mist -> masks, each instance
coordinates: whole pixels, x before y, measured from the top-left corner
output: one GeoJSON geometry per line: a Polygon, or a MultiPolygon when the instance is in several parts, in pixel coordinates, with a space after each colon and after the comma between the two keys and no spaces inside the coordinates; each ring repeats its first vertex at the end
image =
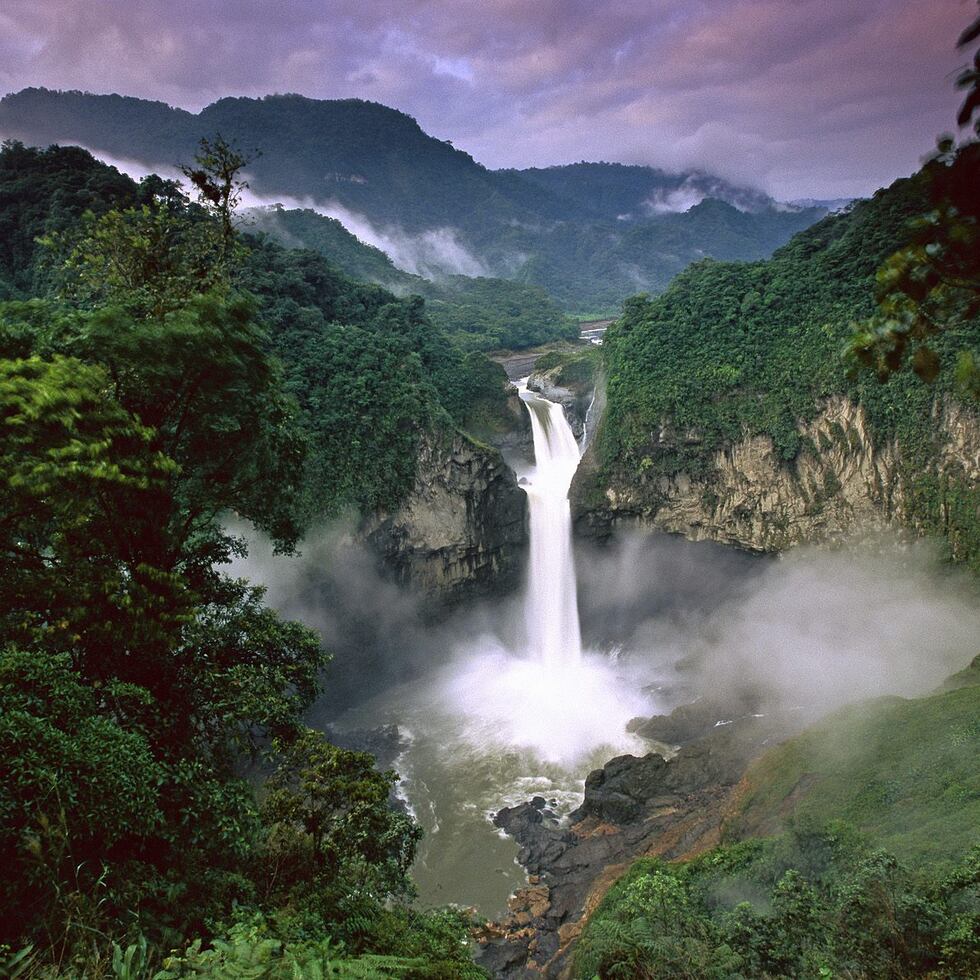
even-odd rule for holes
{"type": "MultiPolygon", "coordinates": [[[[492,271],[461,242],[459,231],[448,226],[430,229],[414,235],[395,225],[379,228],[366,217],[333,200],[321,201],[308,197],[297,198],[289,195],[264,195],[248,187],[242,192],[240,204],[243,209],[282,207],[288,209],[310,210],[338,221],[359,240],[386,253],[396,267],[405,272],[438,281],[452,275],[479,277],[492,275],[492,271]]],[[[184,183],[185,177],[176,166],[164,164],[154,164],[113,156],[102,151],[83,146],[93,156],[138,181],[152,174],[184,183]]],[[[65,145],[81,145],[73,140],[65,140],[65,145]]]]}
{"type": "Polygon", "coordinates": [[[433,700],[427,710],[442,708],[460,717],[460,735],[537,752],[543,760],[571,764],[600,743],[642,753],[642,745],[624,740],[626,722],[636,715],[666,713],[678,705],[704,698],[737,709],[800,712],[801,723],[845,704],[886,695],[913,697],[929,692],[976,656],[980,619],[974,587],[954,569],[942,564],[933,545],[877,538],[839,550],[800,547],[778,558],[756,556],[718,545],[641,531],[623,532],[611,546],[599,547],[580,542],[576,546],[579,604],[586,653],[580,674],[563,678],[537,669],[528,652],[522,594],[466,605],[433,623],[425,600],[385,578],[373,554],[357,541],[352,524],[340,522],[311,535],[295,557],[274,556],[270,543],[248,530],[249,557],[234,561],[228,571],[268,588],[267,601],[285,615],[317,629],[334,660],[325,674],[325,693],[310,718],[323,724],[386,690],[419,682],[433,700]]]}
{"type": "Polygon", "coordinates": [[[686,176],[677,186],[659,188],[644,203],[644,207],[649,213],[657,214],[685,212],[709,198],[725,202],[739,210],[748,213],[762,211],[776,204],[762,190],[749,186],[737,186],[710,175],[698,172],[686,176]]]}
{"type": "Polygon", "coordinates": [[[588,624],[587,641],[617,644],[624,656],[658,666],[664,687],[677,702],[702,698],[776,710],[797,710],[812,718],[848,703],[889,695],[915,698],[929,692],[976,656],[980,624],[975,585],[963,574],[940,561],[937,548],[927,540],[909,543],[885,535],[835,549],[799,547],[777,558],[758,558],[713,545],[693,545],[657,535],[627,534],[605,554],[594,554],[579,564],[584,624],[588,624]]]}

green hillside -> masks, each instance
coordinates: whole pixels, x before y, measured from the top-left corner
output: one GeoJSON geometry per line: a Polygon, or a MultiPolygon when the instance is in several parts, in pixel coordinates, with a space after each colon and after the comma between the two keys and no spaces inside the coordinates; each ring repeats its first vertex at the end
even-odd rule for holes
{"type": "Polygon", "coordinates": [[[226,527],[232,513],[290,553],[312,522],[342,510],[393,506],[410,486],[422,433],[448,434],[503,405],[506,380],[498,365],[459,350],[426,318],[423,304],[347,278],[317,253],[236,236],[227,215],[189,204],[176,186],[150,177],[139,186],[76,148],[33,149],[7,143],[0,159],[0,446],[0,864],[0,976],[22,978],[240,976],[481,976],[470,960],[467,915],[452,909],[416,910],[409,873],[421,833],[411,816],[388,805],[397,776],[377,769],[372,756],[335,747],[303,724],[330,658],[313,629],[282,619],[264,603],[264,590],[224,572],[247,545],[226,527]]]}
{"type": "Polygon", "coordinates": [[[466,351],[526,348],[559,339],[576,339],[578,334],[577,326],[542,288],[530,284],[489,277],[446,276],[434,281],[400,271],[383,252],[358,240],[337,221],[311,210],[291,210],[277,208],[247,211],[243,223],[244,228],[266,233],[287,247],[300,247],[315,251],[352,278],[382,285],[401,296],[420,295],[427,301],[427,311],[433,323],[444,330],[455,344],[466,351]]]}
{"type": "Polygon", "coordinates": [[[732,839],[780,832],[792,820],[824,825],[833,820],[844,820],[911,865],[933,865],[959,861],[980,838],[980,657],[956,689],[913,700],[890,698],[842,709],[767,754],[748,772],[746,793],[727,825],[726,836],[732,839]]]}
{"type": "MultiPolygon", "coordinates": [[[[337,512],[351,506],[366,511],[396,503],[413,483],[416,442],[425,426],[481,426],[505,416],[506,378],[502,370],[478,354],[461,351],[429,317],[421,299],[401,299],[381,287],[355,282],[315,251],[285,248],[271,240],[245,237],[246,254],[235,276],[252,301],[267,333],[266,348],[283,360],[287,390],[297,398],[312,446],[303,480],[302,508],[307,517],[337,512]]],[[[44,152],[10,144],[0,151],[0,228],[7,230],[0,244],[0,298],[56,301],[64,282],[64,252],[41,245],[37,239],[59,232],[71,232],[87,212],[97,215],[111,209],[146,204],[161,188],[174,195],[176,190],[152,178],[139,185],[76,148],[51,147],[44,152]]],[[[4,312],[8,337],[30,333],[32,323],[50,314],[45,308],[15,305],[4,312]]],[[[172,206],[192,220],[204,218],[175,197],[172,206]]],[[[351,254],[364,255],[359,242],[351,254]]],[[[325,220],[316,215],[318,230],[325,220]]]]}
{"type": "MultiPolygon", "coordinates": [[[[449,229],[467,256],[466,267],[482,266],[489,274],[543,286],[568,311],[615,310],[624,298],[639,290],[658,291],[688,263],[704,256],[747,259],[761,257],[825,213],[821,208],[781,211],[766,196],[699,173],[667,175],[649,168],[622,168],[601,164],[533,171],[490,171],[447,142],[427,136],[411,117],[381,105],[358,100],[322,101],[293,95],[223,99],[195,114],[128,97],[27,89],[0,99],[0,134],[37,145],[73,141],[120,158],[138,159],[152,167],[190,161],[199,138],[220,133],[255,157],[248,167],[253,190],[274,200],[280,197],[338,203],[405,241],[423,233],[449,229]],[[639,206],[646,197],[680,189],[696,192],[692,202],[704,194],[747,207],[745,212],[660,213],[639,206]],[[631,220],[620,221],[619,202],[632,202],[631,220]]],[[[434,256],[445,274],[461,272],[460,254],[452,249],[434,256]]]]}
{"type": "MultiPolygon", "coordinates": [[[[821,399],[839,392],[865,407],[876,444],[897,439],[902,457],[902,475],[910,489],[911,518],[923,529],[945,534],[956,557],[975,563],[980,557],[980,523],[977,519],[977,492],[966,477],[937,471],[938,432],[933,413],[938,399],[968,397],[956,391],[956,362],[961,351],[980,347],[978,320],[952,318],[935,342],[942,369],[933,385],[924,384],[910,372],[900,372],[883,385],[870,373],[851,374],[843,355],[854,322],[875,313],[875,274],[885,259],[912,238],[912,222],[931,208],[925,171],[807,229],[765,261],[739,264],[702,260],[677,277],[661,297],[629,299],[623,317],[607,332],[603,349],[608,371],[608,406],[598,447],[600,473],[591,484],[596,494],[610,482],[627,483],[648,495],[650,505],[656,507],[658,477],[684,472],[710,482],[713,453],[749,435],[770,435],[783,461],[792,462],[803,448],[798,426],[818,414],[821,399]],[[698,437],[662,445],[655,439],[664,422],[698,437]]],[[[957,167],[976,169],[977,156],[962,157],[957,167]]]]}
{"type": "Polygon", "coordinates": [[[888,698],[844,708],[764,755],[751,767],[724,833],[726,843],[690,861],[671,865],[642,858],[615,884],[588,921],[577,948],[574,976],[793,977],[973,977],[980,966],[980,657],[936,694],[916,700],[888,698]]]}

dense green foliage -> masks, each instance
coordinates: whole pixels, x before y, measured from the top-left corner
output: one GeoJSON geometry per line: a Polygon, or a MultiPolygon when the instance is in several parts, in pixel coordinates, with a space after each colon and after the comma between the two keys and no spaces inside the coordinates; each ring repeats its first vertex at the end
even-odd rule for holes
{"type": "MultiPolygon", "coordinates": [[[[956,150],[951,139],[941,139],[937,157],[925,171],[928,197],[933,208],[914,223],[910,242],[889,257],[877,273],[877,313],[856,328],[848,351],[861,365],[873,367],[882,380],[908,366],[922,379],[932,383],[944,367],[931,339],[948,331],[951,326],[976,318],[980,312],[980,202],[975,188],[980,166],[980,143],[974,142],[956,150]]],[[[970,346],[958,352],[956,371],[960,386],[976,401],[980,401],[980,364],[970,346]]]]}
{"type": "MultiPolygon", "coordinates": [[[[139,186],[77,149],[53,147],[41,152],[10,143],[0,155],[0,223],[17,230],[17,245],[0,269],[9,296],[60,295],[83,307],[123,306],[128,315],[165,314],[229,276],[248,291],[267,334],[259,343],[283,362],[287,389],[300,404],[300,422],[312,444],[303,469],[294,469],[288,482],[300,484],[301,512],[309,518],[352,508],[364,511],[395,504],[413,485],[416,443],[426,426],[471,428],[478,436],[501,421],[507,401],[504,371],[478,355],[467,354],[453,345],[417,298],[399,299],[382,288],[355,282],[314,251],[285,248],[264,237],[246,236],[234,255],[225,255],[220,228],[182,198],[173,186],[152,177],[139,186]],[[134,206],[113,211],[118,203],[134,206]]],[[[28,307],[7,310],[8,335],[41,315],[28,307]]],[[[156,341],[148,332],[137,340],[149,350],[156,341]]],[[[100,329],[113,332],[110,321],[100,329]]]]}
{"type": "Polygon", "coordinates": [[[938,978],[966,978],[980,969],[980,848],[975,849],[947,873],[915,874],[886,852],[872,847],[841,823],[819,830],[799,827],[793,835],[720,847],[682,865],[666,865],[650,859],[640,860],[614,885],[588,923],[576,951],[575,976],[639,978],[682,977],[733,980],[746,977],[827,977],[896,978],[927,975],[938,978]]]}
{"type": "Polygon", "coordinates": [[[427,299],[432,320],[444,329],[458,346],[466,350],[523,349],[562,339],[571,340],[577,339],[579,331],[576,323],[562,312],[543,289],[536,286],[495,278],[468,278],[457,276],[420,290],[427,299]]]}
{"type": "MultiPolygon", "coordinates": [[[[791,462],[803,448],[798,425],[816,416],[821,398],[842,392],[866,408],[876,442],[898,439],[915,522],[924,529],[946,534],[954,555],[972,562],[980,558],[980,524],[977,520],[975,490],[954,474],[940,477],[936,470],[938,429],[932,415],[936,399],[955,392],[954,363],[964,348],[978,348],[978,321],[952,319],[935,348],[946,369],[931,388],[910,375],[895,376],[885,386],[872,376],[848,376],[842,352],[854,321],[875,311],[875,274],[884,259],[908,238],[910,221],[928,209],[927,174],[920,174],[855,205],[847,214],[831,216],[799,235],[767,261],[752,263],[700,262],[676,278],[662,297],[630,299],[620,321],[607,331],[603,348],[608,367],[609,399],[601,441],[602,465],[654,493],[658,476],[684,471],[699,477],[710,471],[712,451],[740,440],[744,434],[769,434],[782,458],[791,462]],[[675,432],[696,431],[698,439],[676,439],[662,446],[656,437],[665,423],[675,432]]],[[[975,154],[956,162],[977,175],[975,154]]]]}
{"type": "Polygon", "coordinates": [[[980,657],[936,693],[917,700],[888,698],[847,707],[765,754],[750,769],[724,830],[725,844],[687,863],[668,865],[649,859],[639,860],[610,891],[586,926],[577,953],[578,976],[801,977],[970,977],[980,969],[980,777],[976,765],[980,744],[980,657]]]}
{"type": "Polygon", "coordinates": [[[36,241],[39,237],[66,230],[86,212],[103,213],[111,209],[133,207],[145,201],[140,189],[128,178],[94,160],[86,151],[76,148],[52,147],[42,152],[13,143],[5,146],[0,167],[0,299],[28,298],[46,290],[45,266],[36,241]]]}
{"type": "MultiPolygon", "coordinates": [[[[452,253],[434,258],[444,275],[480,265],[494,275],[542,286],[566,311],[616,310],[621,300],[640,289],[659,292],[685,266],[706,254],[721,259],[759,259],[822,216],[823,209],[782,210],[765,196],[700,173],[669,175],[651,168],[593,164],[528,171],[489,171],[447,142],[426,136],[414,119],[381,105],[357,100],[319,101],[292,95],[222,99],[196,114],[132,98],[30,89],[0,99],[0,128],[37,145],[69,138],[116,156],[154,162],[189,160],[200,137],[216,132],[260,155],[248,165],[252,188],[264,196],[337,203],[406,242],[423,233],[446,234],[469,255],[464,265],[452,253]],[[657,208],[661,198],[681,192],[664,207],[682,209],[703,197],[710,197],[685,214],[657,208]]],[[[339,239],[337,229],[318,229],[308,243],[357,276],[369,270],[385,285],[397,285],[378,257],[339,239]]],[[[307,212],[303,219],[289,219],[295,227],[310,225],[307,212]]]]}
{"type": "MultiPolygon", "coordinates": [[[[16,232],[17,248],[5,253],[4,285],[17,300],[0,305],[0,863],[0,974],[28,976],[463,976],[472,975],[464,915],[411,911],[409,870],[420,831],[388,802],[396,775],[376,772],[370,757],[334,748],[299,722],[316,695],[327,658],[312,630],[281,619],[263,603],[263,591],[219,571],[244,545],[223,527],[229,512],[263,529],[282,550],[294,546],[310,514],[393,501],[411,473],[372,472],[355,494],[350,475],[376,448],[475,411],[462,389],[470,376],[501,392],[494,364],[453,349],[425,317],[422,305],[348,280],[315,254],[229,240],[227,223],[187,203],[177,188],[154,179],[137,186],[75,150],[30,151],[10,144],[0,154],[0,221],[16,232]],[[357,423],[364,441],[352,447],[326,439],[332,426],[348,438],[357,423]],[[393,379],[402,385],[393,404],[374,389],[393,379]],[[388,412],[365,420],[370,395],[388,412]],[[322,478],[321,496],[311,505],[311,474],[322,478]],[[337,384],[365,386],[349,401],[337,384]],[[251,296],[238,285],[255,279],[251,296]]],[[[393,448],[413,467],[411,442],[393,448]]]]}

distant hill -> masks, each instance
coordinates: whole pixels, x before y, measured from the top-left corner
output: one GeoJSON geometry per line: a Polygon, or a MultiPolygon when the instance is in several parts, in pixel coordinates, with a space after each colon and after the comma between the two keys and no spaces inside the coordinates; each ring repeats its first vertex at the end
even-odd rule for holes
{"type": "Polygon", "coordinates": [[[352,278],[381,285],[401,296],[416,294],[425,298],[429,315],[463,350],[520,349],[558,339],[578,338],[578,327],[540,286],[489,277],[444,276],[437,282],[399,270],[385,253],[361,242],[338,221],[309,209],[300,210],[270,207],[248,209],[242,216],[243,230],[267,234],[287,247],[308,249],[317,252],[352,278]]]}
{"type": "Polygon", "coordinates": [[[195,114],[160,103],[121,96],[27,89],[0,99],[0,135],[35,145],[76,142],[104,154],[158,166],[192,160],[199,138],[219,133],[257,155],[248,170],[253,191],[271,201],[290,199],[315,203],[354,217],[358,236],[382,247],[402,270],[432,274],[489,275],[543,285],[566,309],[586,312],[612,308],[636,291],[660,291],[674,274],[700,257],[759,259],[825,214],[825,208],[784,209],[763,194],[702,173],[670,174],[651,168],[598,163],[533,170],[489,170],[451,144],[428,136],[410,116],[379,104],[358,100],[323,101],[292,95],[222,99],[195,114]],[[722,204],[732,212],[697,210],[708,202],[722,204]]]}
{"type": "Polygon", "coordinates": [[[577,164],[501,172],[516,174],[551,194],[576,202],[586,211],[598,217],[623,221],[636,221],[660,214],[686,211],[707,198],[723,201],[744,211],[759,212],[775,207],[777,203],[758,189],[734,185],[720,178],[697,171],[672,173],[646,166],[632,166],[614,163],[581,163],[577,164]]]}

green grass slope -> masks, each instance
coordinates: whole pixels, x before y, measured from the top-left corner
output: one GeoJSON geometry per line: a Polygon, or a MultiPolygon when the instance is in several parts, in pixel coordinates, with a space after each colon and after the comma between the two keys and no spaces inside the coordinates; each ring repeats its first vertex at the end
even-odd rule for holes
{"type": "Polygon", "coordinates": [[[942,864],[959,859],[980,840],[980,658],[957,678],[960,687],[915,700],[888,698],[841,709],[810,729],[764,755],[746,775],[747,790],[725,831],[729,839],[778,832],[791,820],[825,824],[833,820],[846,821],[901,858],[917,864],[942,864]]]}

